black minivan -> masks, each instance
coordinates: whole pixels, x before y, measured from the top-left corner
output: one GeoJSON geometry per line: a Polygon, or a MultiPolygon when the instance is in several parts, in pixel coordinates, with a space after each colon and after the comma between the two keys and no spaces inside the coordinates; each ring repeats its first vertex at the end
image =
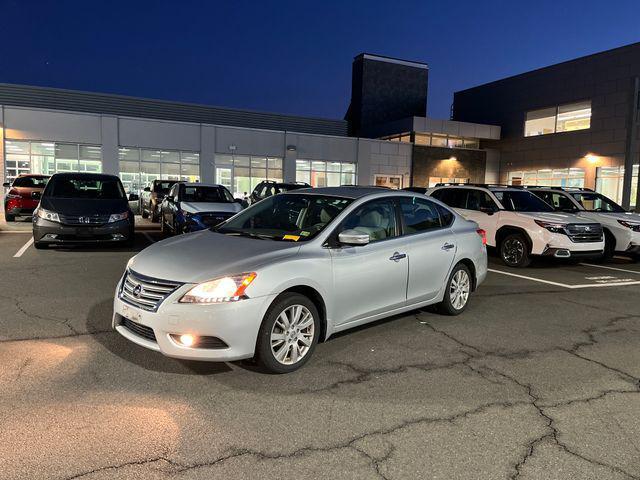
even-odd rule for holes
{"type": "Polygon", "coordinates": [[[33,216],[33,230],[34,246],[39,249],[51,245],[105,243],[132,244],[134,236],[134,216],[127,202],[137,200],[138,196],[134,194],[127,196],[119,178],[113,175],[86,173],[59,173],[53,175],[49,180],[33,216]]]}

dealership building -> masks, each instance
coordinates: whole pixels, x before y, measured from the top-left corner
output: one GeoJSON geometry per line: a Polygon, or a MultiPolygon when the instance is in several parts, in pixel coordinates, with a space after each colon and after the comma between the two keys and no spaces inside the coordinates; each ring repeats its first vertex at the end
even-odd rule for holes
{"type": "Polygon", "coordinates": [[[22,173],[99,172],[119,175],[129,192],[136,192],[155,179],[177,179],[225,184],[238,198],[248,193],[263,179],[305,182],[315,186],[334,186],[346,184],[379,185],[400,188],[412,185],[432,186],[440,182],[476,182],[584,186],[596,189],[627,205],[636,204],[638,177],[638,78],[640,74],[640,44],[635,44],[512,77],[455,93],[451,120],[427,118],[428,66],[423,63],[360,53],[352,63],[352,96],[344,119],[321,119],[132,97],[0,83],[0,176],[4,183],[22,173]]]}

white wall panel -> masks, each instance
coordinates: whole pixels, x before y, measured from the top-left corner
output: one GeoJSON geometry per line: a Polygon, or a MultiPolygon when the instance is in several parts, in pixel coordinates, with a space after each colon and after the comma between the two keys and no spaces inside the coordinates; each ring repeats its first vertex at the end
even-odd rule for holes
{"type": "Polygon", "coordinates": [[[9,107],[5,107],[4,111],[5,131],[6,138],[13,139],[46,140],[77,143],[101,144],[101,117],[97,115],[44,110],[9,107]]]}
{"type": "Polygon", "coordinates": [[[119,144],[122,146],[131,146],[135,147],[180,150],[200,151],[200,125],[175,122],[149,120],[125,118],[119,118],[119,144]]]}

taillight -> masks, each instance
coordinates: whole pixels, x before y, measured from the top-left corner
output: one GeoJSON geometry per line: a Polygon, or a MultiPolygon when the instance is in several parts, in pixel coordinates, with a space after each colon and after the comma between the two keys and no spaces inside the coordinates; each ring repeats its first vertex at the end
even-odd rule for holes
{"type": "Polygon", "coordinates": [[[482,239],[482,244],[486,246],[487,244],[487,238],[486,231],[483,229],[478,229],[476,230],[478,234],[482,239]]]}
{"type": "Polygon", "coordinates": [[[18,199],[23,198],[17,190],[11,189],[7,194],[7,198],[12,199],[18,199]]]}

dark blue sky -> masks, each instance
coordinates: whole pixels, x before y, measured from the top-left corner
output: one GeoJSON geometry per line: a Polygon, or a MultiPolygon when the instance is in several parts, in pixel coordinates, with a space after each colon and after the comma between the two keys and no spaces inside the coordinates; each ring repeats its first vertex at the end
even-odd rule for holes
{"type": "Polygon", "coordinates": [[[19,83],[104,92],[341,119],[350,101],[351,58],[363,51],[425,62],[430,65],[429,116],[448,118],[452,92],[503,77],[640,40],[640,4],[638,0],[505,1],[475,0],[429,1],[240,1],[219,2],[213,1],[58,1],[0,0],[3,46],[0,52],[0,82],[19,83]]]}

